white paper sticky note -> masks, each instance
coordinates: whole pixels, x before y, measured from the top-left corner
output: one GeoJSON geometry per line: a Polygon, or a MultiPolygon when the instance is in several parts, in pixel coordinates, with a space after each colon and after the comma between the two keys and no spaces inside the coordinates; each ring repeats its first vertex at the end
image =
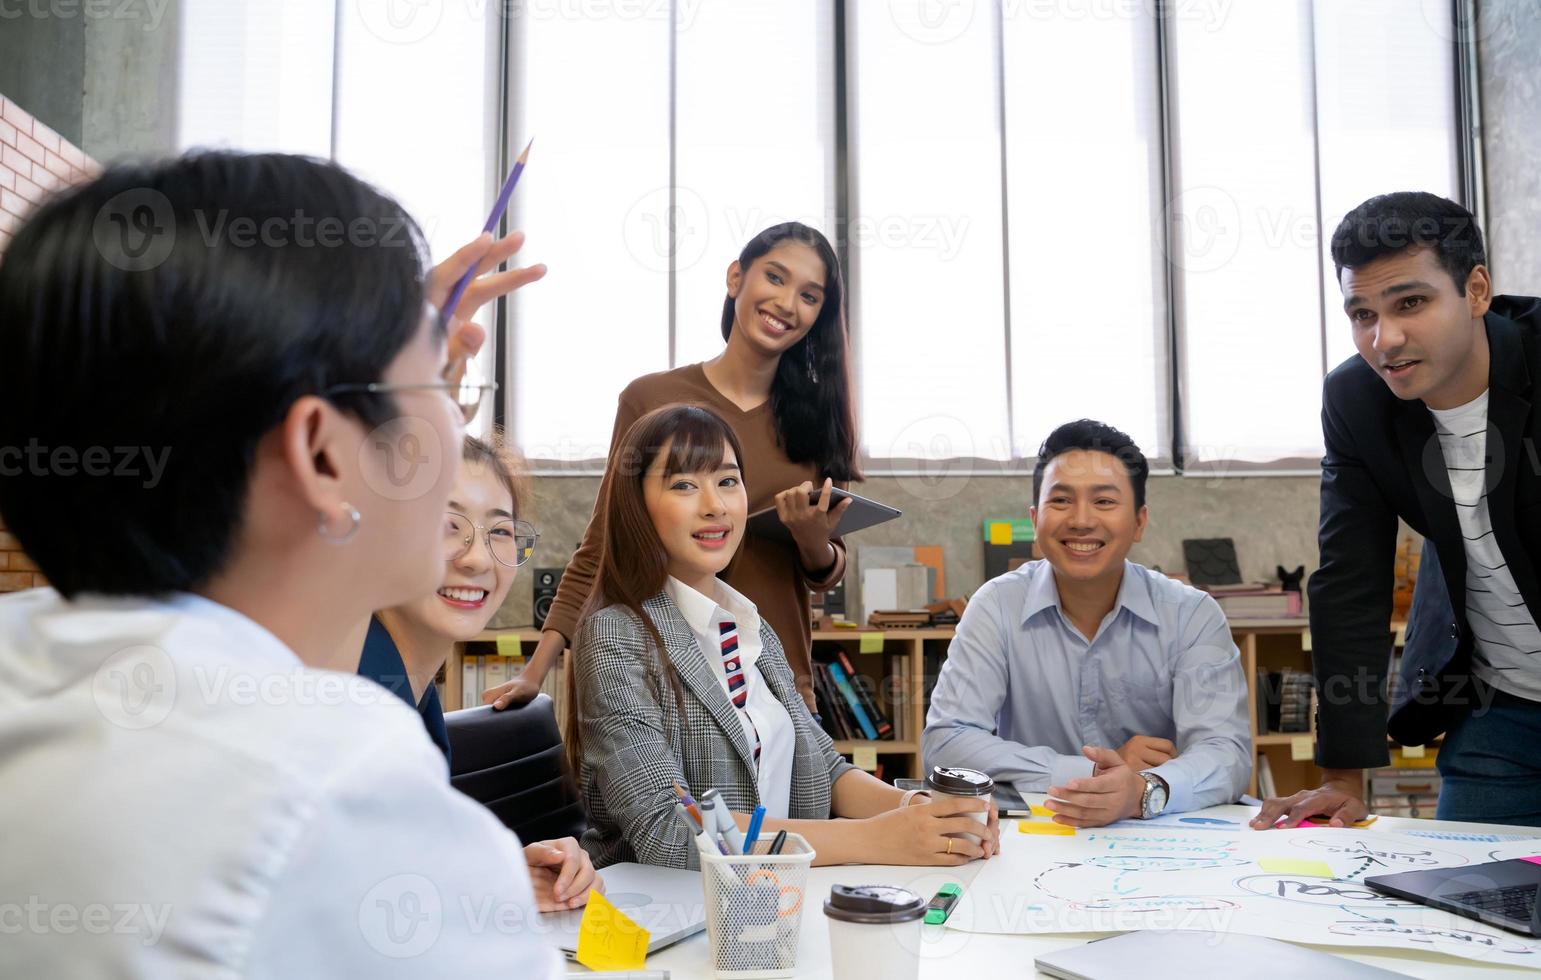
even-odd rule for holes
{"type": "Polygon", "coordinates": [[[863,624],[869,621],[871,615],[875,610],[897,609],[897,579],[896,570],[891,568],[875,568],[866,570],[862,574],[862,592],[863,624]]]}
{"type": "Polygon", "coordinates": [[[853,751],[853,764],[859,769],[869,772],[875,771],[877,767],[877,755],[875,747],[855,747],[853,751]]]}
{"type": "Polygon", "coordinates": [[[1426,754],[1425,746],[1420,745],[1416,746],[1403,746],[1401,755],[1405,758],[1424,758],[1426,754]]]}
{"type": "Polygon", "coordinates": [[[1291,738],[1290,744],[1291,756],[1292,761],[1314,761],[1314,746],[1312,737],[1308,735],[1291,738]]]}

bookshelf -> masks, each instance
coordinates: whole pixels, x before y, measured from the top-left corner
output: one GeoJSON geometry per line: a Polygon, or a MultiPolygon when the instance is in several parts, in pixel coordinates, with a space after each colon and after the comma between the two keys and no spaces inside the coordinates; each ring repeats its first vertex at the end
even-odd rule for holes
{"type": "Polygon", "coordinates": [[[1259,761],[1266,758],[1278,793],[1285,796],[1320,784],[1320,772],[1314,764],[1315,740],[1315,706],[1313,693],[1308,732],[1261,734],[1256,685],[1258,670],[1277,671],[1287,668],[1311,672],[1309,620],[1303,618],[1263,620],[1232,620],[1229,625],[1240,656],[1247,683],[1249,731],[1253,748],[1254,765],[1247,793],[1259,796],[1259,761]]]}
{"type": "MultiPolygon", "coordinates": [[[[813,631],[813,660],[828,663],[840,650],[864,678],[878,705],[896,725],[894,740],[835,740],[836,749],[863,766],[878,765],[885,780],[922,776],[921,741],[930,690],[936,678],[927,676],[927,660],[938,671],[954,632],[950,627],[907,630],[838,629],[813,631]],[[868,650],[880,643],[880,648],[863,654],[864,639],[868,650]]],[[[1321,774],[1313,762],[1316,736],[1314,704],[1308,732],[1259,734],[1256,688],[1257,670],[1311,669],[1311,646],[1308,619],[1233,620],[1230,624],[1247,682],[1249,727],[1255,763],[1248,793],[1258,794],[1257,759],[1266,756],[1280,796],[1319,785],[1321,774]]],[[[464,656],[493,655],[517,642],[523,656],[530,656],[541,634],[532,628],[484,631],[471,641],[455,645],[442,675],[442,697],[448,711],[461,706],[464,656]]],[[[567,707],[563,664],[560,659],[541,687],[555,700],[559,721],[565,722],[567,707]]],[[[1403,632],[1397,623],[1397,644],[1403,632]]]]}
{"type": "MultiPolygon", "coordinates": [[[[840,649],[865,680],[879,706],[895,725],[895,739],[874,740],[835,740],[836,749],[861,764],[880,766],[883,778],[915,777],[920,774],[920,739],[926,709],[925,658],[928,649],[936,657],[944,656],[952,629],[890,630],[886,631],[838,629],[813,632],[813,658],[820,661],[833,660],[840,649]],[[863,654],[864,637],[868,647],[880,641],[882,650],[863,654]],[[899,659],[907,660],[907,668],[899,668],[899,659]],[[908,682],[900,682],[901,672],[908,677],[908,682]]],[[[441,675],[441,697],[447,710],[459,709],[463,702],[463,669],[466,656],[498,655],[500,646],[506,649],[516,642],[524,658],[532,655],[541,633],[531,628],[484,631],[471,641],[455,644],[441,675]]],[[[548,674],[541,688],[555,701],[559,723],[564,723],[568,704],[561,659],[548,674]]]]}
{"type": "Polygon", "coordinates": [[[894,739],[866,740],[835,739],[835,748],[859,766],[877,772],[885,780],[922,777],[921,736],[925,723],[929,689],[936,679],[927,675],[928,653],[934,666],[943,658],[954,631],[950,628],[886,630],[838,629],[813,631],[812,657],[817,663],[833,660],[840,651],[864,678],[880,710],[894,723],[894,739]]]}

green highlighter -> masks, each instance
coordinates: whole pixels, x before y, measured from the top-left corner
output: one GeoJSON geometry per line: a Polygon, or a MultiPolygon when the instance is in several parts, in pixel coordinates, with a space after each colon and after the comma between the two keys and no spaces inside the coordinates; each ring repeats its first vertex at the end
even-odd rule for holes
{"type": "Polygon", "coordinates": [[[942,886],[928,904],[924,919],[925,924],[935,925],[944,924],[961,896],[962,890],[958,884],[949,883],[942,886]]]}

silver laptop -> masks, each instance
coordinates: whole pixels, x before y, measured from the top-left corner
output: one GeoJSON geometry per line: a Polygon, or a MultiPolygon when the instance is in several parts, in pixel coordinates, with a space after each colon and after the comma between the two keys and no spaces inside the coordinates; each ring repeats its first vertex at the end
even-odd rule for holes
{"type": "Polygon", "coordinates": [[[1275,978],[1323,980],[1384,980],[1406,976],[1278,940],[1242,934],[1198,931],[1143,931],[1127,933],[1036,957],[1034,966],[1046,975],[1067,980],[1113,980],[1137,975],[1143,980],[1271,980],[1275,978]]]}
{"type": "MultiPolygon", "coordinates": [[[[705,929],[704,899],[700,872],[656,867],[633,863],[622,863],[599,869],[605,884],[605,897],[650,934],[649,955],[705,929]]],[[[579,928],[585,908],[540,914],[543,926],[569,960],[576,956],[579,928]]]]}

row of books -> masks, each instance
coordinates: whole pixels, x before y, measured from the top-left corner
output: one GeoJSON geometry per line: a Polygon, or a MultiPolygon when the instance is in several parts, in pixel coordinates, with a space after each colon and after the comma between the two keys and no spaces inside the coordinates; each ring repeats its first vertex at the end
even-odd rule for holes
{"type": "Polygon", "coordinates": [[[1443,777],[1436,767],[1438,748],[1432,747],[1416,749],[1393,748],[1390,766],[1371,770],[1368,776],[1369,788],[1368,800],[1372,811],[1384,815],[1429,819],[1435,817],[1443,777]]]}
{"type": "MultiPolygon", "coordinates": [[[[449,704],[445,699],[446,693],[443,681],[445,667],[441,670],[435,681],[443,708],[448,711],[482,706],[482,692],[520,677],[525,663],[525,658],[495,655],[468,655],[461,658],[461,700],[459,704],[449,704]]],[[[559,663],[548,672],[541,687],[542,692],[549,694],[556,703],[558,718],[562,716],[565,699],[565,672],[559,663]]]]}
{"type": "MultiPolygon", "coordinates": [[[[825,730],[836,740],[896,740],[900,737],[891,717],[879,707],[879,698],[871,679],[857,671],[844,651],[840,650],[832,663],[814,663],[814,681],[816,701],[825,730]]],[[[890,696],[894,688],[901,692],[908,690],[908,658],[897,658],[894,662],[894,674],[889,678],[890,696]]],[[[892,713],[902,721],[903,711],[892,713]]],[[[893,703],[892,696],[880,699],[893,703]]]]}
{"type": "Polygon", "coordinates": [[[1261,583],[1242,583],[1233,585],[1210,585],[1201,587],[1213,596],[1228,619],[1298,618],[1302,615],[1302,597],[1300,592],[1282,590],[1277,586],[1268,586],[1261,583]]]}
{"type": "Polygon", "coordinates": [[[1258,730],[1259,734],[1280,733],[1302,733],[1310,731],[1310,719],[1314,679],[1310,673],[1291,668],[1280,671],[1258,671],[1256,687],[1258,730]]]}

